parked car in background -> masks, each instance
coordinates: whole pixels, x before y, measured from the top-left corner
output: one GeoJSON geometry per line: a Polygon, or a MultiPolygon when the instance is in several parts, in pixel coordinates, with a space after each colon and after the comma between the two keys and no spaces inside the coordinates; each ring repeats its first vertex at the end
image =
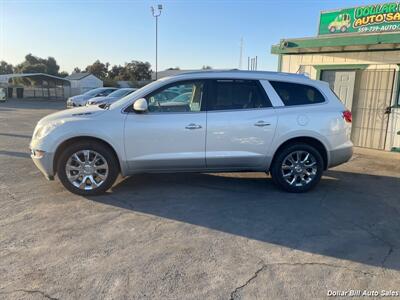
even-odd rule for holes
{"type": "Polygon", "coordinates": [[[111,93],[118,89],[117,88],[111,87],[101,87],[103,88],[99,88],[93,89],[88,91],[83,94],[71,97],[67,100],[67,107],[69,108],[74,107],[85,106],[88,100],[95,97],[102,97],[107,96],[111,93]]]}
{"type": "Polygon", "coordinates": [[[144,172],[212,172],[255,171],[269,172],[276,185],[289,192],[305,192],[311,189],[320,181],[323,171],[348,161],[352,155],[352,143],[349,138],[351,115],[325,82],[312,80],[302,75],[270,72],[236,71],[208,71],[183,74],[158,80],[107,106],[90,106],[61,111],[45,117],[39,121],[34,131],[30,146],[32,160],[48,179],[53,179],[55,174],[69,191],[82,195],[95,195],[104,192],[112,186],[119,173],[124,176],[144,172]]]}
{"type": "Polygon", "coordinates": [[[6,94],[7,96],[6,92],[6,88],[1,88],[0,86],[0,101],[2,102],[6,101],[6,94]]]}
{"type": "Polygon", "coordinates": [[[107,96],[103,96],[97,97],[92,98],[87,101],[87,105],[93,105],[110,104],[128,95],[137,90],[137,88],[121,88],[114,91],[107,96]]]}

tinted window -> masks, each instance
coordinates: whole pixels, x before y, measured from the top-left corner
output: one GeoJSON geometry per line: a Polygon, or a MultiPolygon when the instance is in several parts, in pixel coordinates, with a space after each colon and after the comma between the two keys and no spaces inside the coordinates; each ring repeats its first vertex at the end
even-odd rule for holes
{"type": "Polygon", "coordinates": [[[299,105],[308,104],[312,104],[324,102],[325,100],[322,94],[315,88],[311,86],[300,84],[286,82],[270,81],[270,83],[273,87],[281,99],[283,103],[287,106],[299,105]]]}
{"type": "Polygon", "coordinates": [[[148,102],[148,112],[196,112],[200,111],[203,94],[204,86],[204,82],[200,81],[195,81],[193,82],[183,82],[170,85],[155,92],[151,94],[146,98],[148,102]]]}
{"type": "Polygon", "coordinates": [[[267,107],[271,106],[270,102],[265,93],[259,85],[258,81],[252,80],[215,80],[213,86],[213,92],[210,98],[209,110],[221,110],[244,109],[250,109],[267,107]]]}

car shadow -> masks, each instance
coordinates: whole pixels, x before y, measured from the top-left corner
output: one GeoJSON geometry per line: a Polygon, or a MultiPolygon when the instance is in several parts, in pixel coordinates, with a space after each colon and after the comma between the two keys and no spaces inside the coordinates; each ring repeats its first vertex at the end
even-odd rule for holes
{"type": "Polygon", "coordinates": [[[160,217],[204,227],[242,237],[321,255],[348,260],[364,264],[400,270],[400,262],[389,259],[391,254],[400,244],[398,234],[400,227],[400,217],[399,178],[350,173],[335,170],[326,172],[323,179],[313,191],[301,194],[286,193],[275,188],[267,175],[258,173],[212,174],[143,174],[133,176],[119,182],[109,194],[89,198],[97,202],[160,217]]]}

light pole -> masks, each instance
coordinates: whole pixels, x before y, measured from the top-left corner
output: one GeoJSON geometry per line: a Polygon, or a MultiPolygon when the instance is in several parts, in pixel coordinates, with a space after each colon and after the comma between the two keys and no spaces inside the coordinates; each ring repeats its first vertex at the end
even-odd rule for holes
{"type": "Polygon", "coordinates": [[[155,74],[155,78],[157,81],[158,63],[158,18],[161,14],[162,9],[162,5],[160,4],[157,5],[157,11],[152,5],[151,8],[152,14],[156,21],[156,60],[155,67],[156,71],[155,74]]]}

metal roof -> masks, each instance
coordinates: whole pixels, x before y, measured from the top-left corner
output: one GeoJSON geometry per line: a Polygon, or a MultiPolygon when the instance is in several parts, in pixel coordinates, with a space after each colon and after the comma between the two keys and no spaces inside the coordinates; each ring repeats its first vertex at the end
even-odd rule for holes
{"type": "Polygon", "coordinates": [[[32,77],[42,77],[49,78],[61,81],[65,81],[69,82],[70,81],[65,78],[64,78],[56,76],[43,73],[16,73],[12,74],[6,74],[0,75],[0,82],[8,82],[10,78],[32,77]]]}
{"type": "Polygon", "coordinates": [[[356,50],[364,51],[371,50],[375,50],[400,49],[400,34],[396,33],[381,33],[379,34],[354,34],[331,36],[323,36],[307,38],[283,39],[281,40],[280,44],[271,46],[271,54],[295,54],[317,52],[353,51],[356,50]]]}

